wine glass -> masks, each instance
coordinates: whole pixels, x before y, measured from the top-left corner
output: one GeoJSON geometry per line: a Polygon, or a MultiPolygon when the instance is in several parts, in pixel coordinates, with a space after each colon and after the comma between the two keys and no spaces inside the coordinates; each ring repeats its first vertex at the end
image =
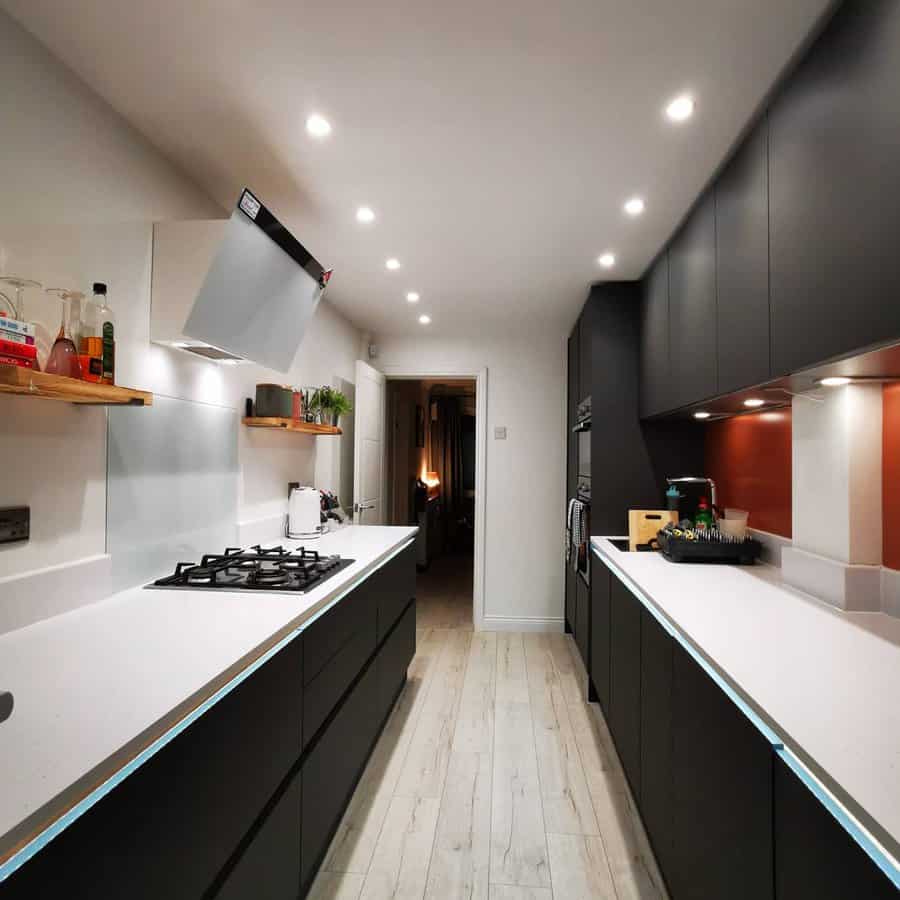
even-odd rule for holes
{"type": "Polygon", "coordinates": [[[27,279],[16,276],[0,276],[0,283],[9,285],[15,287],[16,291],[16,298],[14,303],[15,311],[15,318],[19,320],[25,321],[25,312],[23,295],[26,288],[42,288],[42,284],[34,280],[27,279]]]}
{"type": "Polygon", "coordinates": [[[79,304],[84,297],[84,293],[60,288],[48,288],[45,293],[57,295],[62,305],[62,314],[60,328],[45,368],[46,373],[80,379],[84,378],[78,352],[73,337],[73,331],[71,323],[72,313],[75,303],[79,304]]]}

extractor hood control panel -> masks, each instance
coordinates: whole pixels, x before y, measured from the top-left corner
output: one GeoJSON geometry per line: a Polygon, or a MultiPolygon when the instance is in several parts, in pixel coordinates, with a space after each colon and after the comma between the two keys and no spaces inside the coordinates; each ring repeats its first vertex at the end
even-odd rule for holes
{"type": "Polygon", "coordinates": [[[8,508],[0,508],[0,544],[23,541],[28,541],[30,534],[30,507],[10,507],[8,508]]]}

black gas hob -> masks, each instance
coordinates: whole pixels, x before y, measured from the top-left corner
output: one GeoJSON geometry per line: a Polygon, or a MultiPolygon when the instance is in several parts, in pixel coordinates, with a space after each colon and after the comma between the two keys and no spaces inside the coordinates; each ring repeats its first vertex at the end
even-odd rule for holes
{"type": "Polygon", "coordinates": [[[318,585],[355,561],[335,555],[326,555],[302,547],[296,550],[289,550],[282,547],[265,548],[257,545],[248,549],[228,548],[221,554],[207,554],[198,562],[179,562],[174,573],[145,586],[151,588],[203,590],[245,590],[261,592],[277,592],[302,593],[318,585]]]}

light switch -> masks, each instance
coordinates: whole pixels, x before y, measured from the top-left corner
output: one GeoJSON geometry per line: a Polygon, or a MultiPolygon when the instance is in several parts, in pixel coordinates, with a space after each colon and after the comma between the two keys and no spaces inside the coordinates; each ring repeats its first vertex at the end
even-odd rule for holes
{"type": "Polygon", "coordinates": [[[504,426],[498,426],[494,428],[494,436],[495,440],[507,440],[507,428],[504,426]]]}

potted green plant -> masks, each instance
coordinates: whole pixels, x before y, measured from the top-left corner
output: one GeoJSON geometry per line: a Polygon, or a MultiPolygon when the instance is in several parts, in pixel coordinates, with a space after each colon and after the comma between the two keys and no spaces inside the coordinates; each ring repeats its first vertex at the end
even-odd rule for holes
{"type": "Polygon", "coordinates": [[[339,417],[352,411],[352,406],[346,396],[339,390],[326,386],[322,386],[315,391],[310,400],[310,408],[317,413],[321,421],[326,424],[330,418],[330,424],[337,426],[339,422],[339,417]]]}

